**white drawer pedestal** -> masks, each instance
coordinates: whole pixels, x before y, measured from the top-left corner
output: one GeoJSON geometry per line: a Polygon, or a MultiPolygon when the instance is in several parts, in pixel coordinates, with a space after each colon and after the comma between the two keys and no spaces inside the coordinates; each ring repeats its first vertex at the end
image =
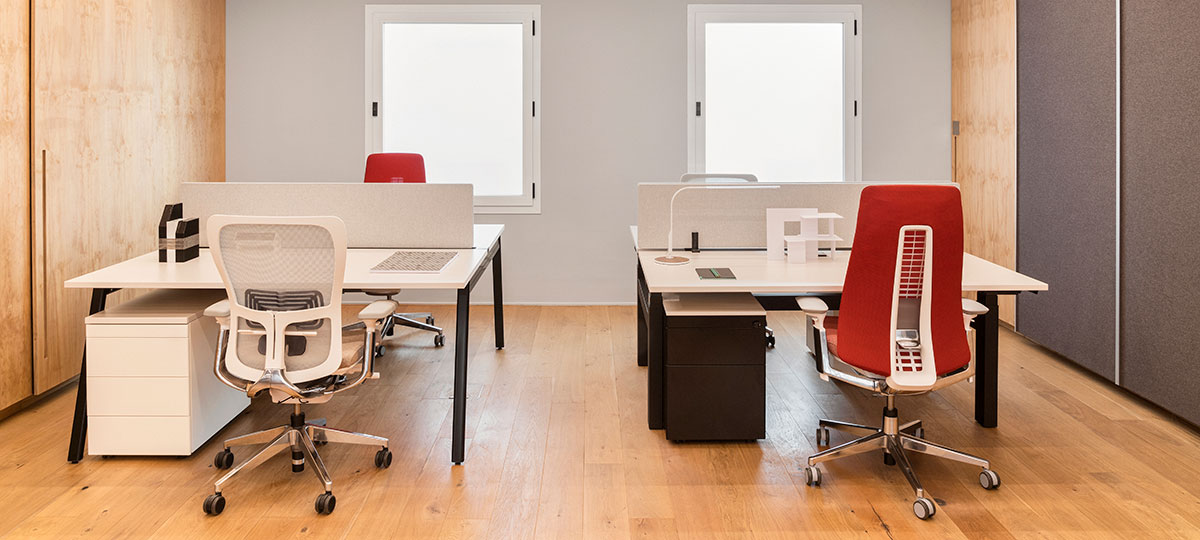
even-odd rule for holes
{"type": "Polygon", "coordinates": [[[86,319],[88,427],[88,452],[92,455],[190,455],[250,404],[245,394],[222,384],[212,372],[219,330],[215,320],[202,316],[204,308],[224,297],[223,291],[160,290],[113,307],[86,319]]]}

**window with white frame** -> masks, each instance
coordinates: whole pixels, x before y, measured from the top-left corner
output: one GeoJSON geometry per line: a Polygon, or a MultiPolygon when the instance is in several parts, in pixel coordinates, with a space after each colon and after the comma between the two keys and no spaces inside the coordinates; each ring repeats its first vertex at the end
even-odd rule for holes
{"type": "Polygon", "coordinates": [[[689,170],[694,173],[754,173],[762,182],[813,182],[860,180],[861,100],[861,5],[688,5],[688,66],[689,170]]]}
{"type": "Polygon", "coordinates": [[[469,183],[474,185],[476,213],[540,213],[539,186],[539,69],[540,57],[537,21],[540,17],[540,5],[367,5],[366,10],[367,104],[366,152],[403,152],[423,154],[428,183],[469,183]]]}

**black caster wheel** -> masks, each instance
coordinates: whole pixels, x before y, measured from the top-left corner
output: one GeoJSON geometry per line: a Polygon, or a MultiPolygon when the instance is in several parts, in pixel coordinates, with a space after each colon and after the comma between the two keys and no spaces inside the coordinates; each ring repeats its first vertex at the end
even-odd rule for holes
{"type": "Polygon", "coordinates": [[[818,427],[816,433],[816,446],[829,446],[830,442],[830,429],[823,427],[818,427]]]}
{"type": "Polygon", "coordinates": [[[766,346],[769,348],[774,348],[776,345],[776,340],[775,336],[770,336],[766,337],[766,346]]]}
{"type": "Polygon", "coordinates": [[[391,466],[392,458],[392,452],[387,448],[383,448],[375,454],[374,461],[375,466],[380,469],[386,469],[391,466]]]}
{"type": "Polygon", "coordinates": [[[437,334],[434,338],[434,343],[435,347],[441,347],[445,345],[445,334],[437,334]]]}
{"type": "Polygon", "coordinates": [[[936,512],[936,507],[930,499],[923,497],[916,499],[913,505],[914,514],[921,520],[926,520],[934,516],[936,512]]]}
{"type": "Polygon", "coordinates": [[[226,503],[225,498],[219,493],[215,493],[206,497],[203,503],[203,509],[206,514],[215,516],[221,514],[225,507],[226,503]]]}
{"type": "Polygon", "coordinates": [[[319,447],[327,445],[329,441],[324,439],[313,439],[312,443],[313,441],[314,446],[319,447]]]}
{"type": "Polygon", "coordinates": [[[435,318],[431,315],[426,317],[425,322],[427,324],[431,326],[435,326],[435,318]]]}
{"type": "Polygon", "coordinates": [[[804,469],[805,475],[806,485],[814,487],[820,487],[822,480],[821,470],[814,466],[809,466],[804,469]]]}
{"type": "Polygon", "coordinates": [[[386,347],[381,344],[375,346],[375,350],[374,353],[376,358],[382,357],[386,352],[386,347]]]}
{"type": "Polygon", "coordinates": [[[213,461],[215,468],[223,470],[228,469],[234,464],[234,454],[228,449],[223,449],[216,454],[213,461]]]}
{"type": "Polygon", "coordinates": [[[999,487],[1001,482],[997,473],[989,469],[984,469],[979,476],[980,485],[986,490],[993,490],[999,487]]]}
{"type": "Polygon", "coordinates": [[[394,326],[388,326],[386,333],[385,331],[385,336],[389,337],[394,336],[394,326]]]}
{"type": "Polygon", "coordinates": [[[913,432],[914,436],[918,438],[923,439],[925,438],[925,431],[922,427],[918,427],[913,432]]]}
{"type": "Polygon", "coordinates": [[[896,463],[895,458],[890,453],[885,451],[884,454],[884,461],[885,465],[890,466],[894,466],[896,463]]]}
{"type": "Polygon", "coordinates": [[[336,497],[330,492],[326,492],[318,496],[315,503],[315,509],[319,514],[328,515],[334,511],[336,504],[336,497]]]}

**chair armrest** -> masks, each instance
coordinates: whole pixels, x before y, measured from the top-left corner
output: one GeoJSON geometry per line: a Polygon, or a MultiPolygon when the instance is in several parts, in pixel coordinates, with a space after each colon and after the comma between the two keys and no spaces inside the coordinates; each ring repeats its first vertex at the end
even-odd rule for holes
{"type": "Polygon", "coordinates": [[[801,310],[807,314],[813,316],[826,314],[829,309],[826,303],[820,297],[798,297],[797,302],[801,310]]]}
{"type": "Polygon", "coordinates": [[[829,309],[827,305],[821,298],[815,297],[797,297],[797,304],[805,315],[813,319],[813,325],[818,328],[823,328],[824,319],[829,309]]]}
{"type": "Polygon", "coordinates": [[[217,318],[228,318],[230,315],[230,305],[228,299],[224,299],[217,302],[206,308],[203,313],[205,316],[217,318]]]}
{"type": "Polygon", "coordinates": [[[985,314],[990,310],[987,307],[980,303],[971,299],[963,298],[962,301],[962,310],[964,314],[972,317],[985,314]]]}
{"type": "Polygon", "coordinates": [[[368,305],[359,312],[358,318],[363,321],[380,321],[392,315],[399,306],[395,301],[387,300],[377,300],[368,305]]]}

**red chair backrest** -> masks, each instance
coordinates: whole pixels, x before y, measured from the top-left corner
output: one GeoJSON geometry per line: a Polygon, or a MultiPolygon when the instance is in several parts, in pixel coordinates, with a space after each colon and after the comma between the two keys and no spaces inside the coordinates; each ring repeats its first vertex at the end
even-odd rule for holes
{"type": "Polygon", "coordinates": [[[921,341],[932,340],[938,376],[956,370],[969,363],[970,355],[962,315],[963,220],[960,192],[955,185],[877,185],[864,188],[861,195],[854,239],[842,294],[838,324],[838,355],[845,362],[855,367],[883,375],[891,374],[891,357],[896,337],[890,335],[898,241],[901,227],[908,225],[926,225],[932,228],[933,257],[930,314],[931,335],[922,336],[921,341]]]}
{"type": "Polygon", "coordinates": [[[377,153],[368,155],[365,168],[364,183],[426,183],[425,170],[423,157],[419,154],[411,153],[377,153]]]}

